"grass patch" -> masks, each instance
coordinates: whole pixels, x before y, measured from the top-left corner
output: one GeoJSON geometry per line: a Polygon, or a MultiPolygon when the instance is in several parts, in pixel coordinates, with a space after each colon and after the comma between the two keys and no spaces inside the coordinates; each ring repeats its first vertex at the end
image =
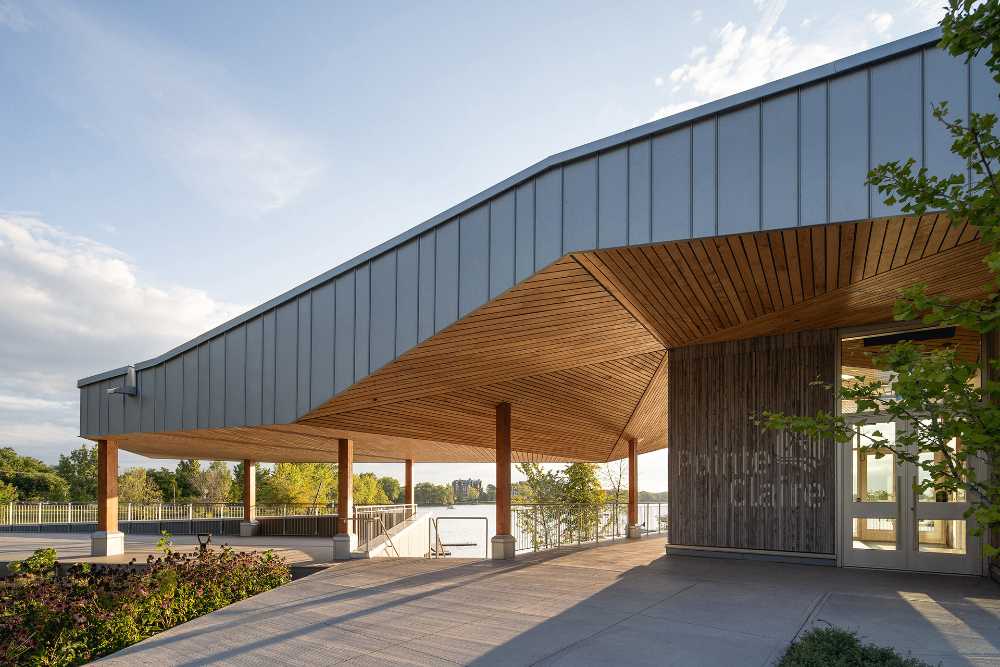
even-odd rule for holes
{"type": "Polygon", "coordinates": [[[778,667],[932,667],[927,663],[909,656],[905,657],[893,649],[863,643],[855,633],[833,627],[813,629],[804,634],[796,641],[792,643],[778,663],[778,667]]]}

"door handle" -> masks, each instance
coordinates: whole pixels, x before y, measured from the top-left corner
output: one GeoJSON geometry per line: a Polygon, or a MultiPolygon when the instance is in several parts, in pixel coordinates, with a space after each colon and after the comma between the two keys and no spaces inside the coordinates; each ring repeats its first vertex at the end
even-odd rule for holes
{"type": "Polygon", "coordinates": [[[913,501],[912,504],[913,526],[913,548],[914,552],[919,552],[919,523],[917,515],[917,503],[918,501],[916,488],[917,486],[917,475],[914,475],[912,479],[911,493],[913,501]]]}

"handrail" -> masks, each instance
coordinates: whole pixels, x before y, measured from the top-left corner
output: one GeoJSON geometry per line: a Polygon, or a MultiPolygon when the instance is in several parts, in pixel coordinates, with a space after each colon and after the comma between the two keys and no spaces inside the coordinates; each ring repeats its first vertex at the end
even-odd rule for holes
{"type": "MultiPolygon", "coordinates": [[[[628,502],[609,502],[592,504],[578,503],[514,503],[511,508],[511,524],[517,551],[531,550],[536,551],[557,548],[567,544],[599,543],[603,539],[623,539],[628,533],[628,502]]],[[[638,503],[638,524],[642,534],[667,532],[669,528],[668,503],[638,503]]]]}
{"type": "Polygon", "coordinates": [[[444,547],[449,545],[441,542],[440,533],[438,522],[441,520],[472,520],[476,521],[481,520],[485,522],[484,529],[484,558],[489,558],[489,522],[487,517],[479,516],[444,516],[442,517],[429,517],[428,524],[428,558],[437,558],[448,555],[444,551],[444,547]],[[431,531],[432,524],[435,538],[432,549],[431,531]]]}

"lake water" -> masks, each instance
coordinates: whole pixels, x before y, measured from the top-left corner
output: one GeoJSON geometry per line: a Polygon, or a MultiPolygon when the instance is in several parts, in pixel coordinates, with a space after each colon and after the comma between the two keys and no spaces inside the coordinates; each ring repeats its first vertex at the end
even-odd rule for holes
{"type": "Polygon", "coordinates": [[[473,558],[481,558],[486,555],[489,541],[496,533],[496,504],[475,504],[473,505],[456,505],[451,508],[440,506],[418,506],[418,516],[430,516],[436,518],[441,542],[445,544],[472,543],[474,546],[451,546],[447,547],[452,557],[473,558]]]}

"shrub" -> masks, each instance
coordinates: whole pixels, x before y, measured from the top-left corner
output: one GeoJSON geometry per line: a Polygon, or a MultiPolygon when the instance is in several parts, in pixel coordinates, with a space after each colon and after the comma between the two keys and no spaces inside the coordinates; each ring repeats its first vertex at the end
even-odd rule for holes
{"type": "Polygon", "coordinates": [[[237,553],[227,546],[200,554],[167,553],[161,558],[148,557],[146,569],[75,564],[61,571],[51,550],[41,550],[12,568],[14,575],[0,581],[0,665],[79,665],[129,646],[149,636],[209,612],[288,582],[291,576],[284,560],[270,551],[237,553]]]}
{"type": "Polygon", "coordinates": [[[880,647],[873,644],[863,644],[855,633],[836,628],[818,628],[809,631],[791,645],[778,663],[779,667],[931,667],[926,663],[912,657],[902,657],[893,648],[880,647]]]}

